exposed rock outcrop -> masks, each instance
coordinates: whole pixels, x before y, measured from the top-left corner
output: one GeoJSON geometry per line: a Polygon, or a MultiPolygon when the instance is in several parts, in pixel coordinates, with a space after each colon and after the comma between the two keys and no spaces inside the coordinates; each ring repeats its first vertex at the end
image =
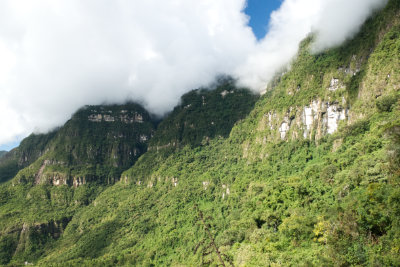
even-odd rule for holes
{"type": "Polygon", "coordinates": [[[285,117],[279,128],[280,136],[280,137],[283,141],[286,137],[287,133],[290,129],[291,123],[291,121],[288,116],[285,116],[285,117]]]}
{"type": "MultiPolygon", "coordinates": [[[[279,113],[276,111],[270,111],[265,115],[266,121],[269,131],[274,132],[279,132],[279,136],[280,140],[297,139],[301,136],[306,139],[311,139],[314,134],[317,140],[328,134],[332,134],[337,131],[338,127],[340,121],[347,120],[349,116],[349,110],[346,106],[346,102],[343,97],[341,104],[337,101],[329,102],[331,101],[323,101],[319,99],[313,100],[308,106],[298,107],[290,107],[286,113],[279,113]]],[[[264,128],[260,128],[261,131],[264,128]]]]}
{"type": "Polygon", "coordinates": [[[107,122],[111,122],[120,121],[127,124],[138,123],[143,123],[143,115],[138,113],[129,114],[127,110],[122,110],[121,113],[114,116],[107,114],[99,113],[91,114],[88,116],[88,120],[92,122],[103,122],[101,121],[107,122]]]}

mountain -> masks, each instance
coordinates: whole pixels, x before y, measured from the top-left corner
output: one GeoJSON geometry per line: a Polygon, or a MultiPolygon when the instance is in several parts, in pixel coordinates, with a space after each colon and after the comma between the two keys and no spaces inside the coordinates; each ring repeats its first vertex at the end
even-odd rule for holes
{"type": "MultiPolygon", "coordinates": [[[[32,135],[22,141],[20,146],[9,153],[2,162],[4,170],[14,170],[12,174],[4,172],[4,182],[0,187],[1,200],[0,205],[0,264],[15,264],[34,261],[46,254],[60,237],[74,216],[92,203],[101,192],[111,187],[120,179],[122,172],[130,168],[141,155],[146,152],[149,144],[149,155],[160,154],[163,149],[163,159],[185,145],[200,146],[202,141],[217,136],[227,136],[236,121],[244,118],[254,105],[257,97],[245,89],[236,88],[231,78],[221,78],[212,90],[204,88],[195,90],[183,96],[181,104],[167,117],[171,120],[165,120],[158,124],[158,120],[151,117],[141,106],[131,103],[120,105],[87,106],[76,112],[64,126],[48,134],[32,135]],[[197,131],[197,137],[193,139],[191,133],[195,127],[202,127],[202,131],[197,131]],[[15,168],[6,168],[13,163],[15,168]],[[209,109],[213,113],[203,113],[209,109]],[[165,131],[171,134],[164,135],[165,131]]],[[[150,156],[151,164],[161,164],[160,158],[155,159],[150,156]]]]}
{"type": "MultiPolygon", "coordinates": [[[[62,127],[30,149],[29,157],[16,175],[0,186],[0,265],[23,265],[25,261],[43,266],[91,266],[95,265],[182,266],[216,265],[255,266],[400,266],[400,227],[399,222],[400,208],[400,0],[390,0],[385,9],[377,13],[365,23],[359,34],[339,47],[314,54],[309,51],[315,37],[311,36],[301,43],[298,54],[288,69],[277,75],[266,93],[258,98],[244,89],[236,88],[232,80],[223,80],[212,90],[199,89],[184,95],[179,105],[159,123],[153,122],[149,115],[147,128],[141,123],[125,124],[122,119],[125,107],[86,107],[62,127]],[[138,152],[135,157],[130,154],[135,148],[138,152]],[[119,133],[127,137],[115,138],[119,133]]],[[[144,111],[132,110],[129,123],[137,112],[145,118],[144,111]]]]}
{"type": "Polygon", "coordinates": [[[19,147],[13,150],[0,160],[0,179],[4,181],[13,177],[20,170],[31,164],[30,168],[19,173],[18,177],[26,183],[51,183],[56,184],[60,183],[67,184],[85,183],[89,181],[102,181],[107,180],[108,183],[118,180],[122,171],[132,166],[136,159],[147,150],[147,143],[154,131],[155,123],[150,117],[147,111],[137,104],[129,103],[125,105],[88,106],[81,109],[62,127],[48,134],[33,134],[22,141],[19,147]]]}
{"type": "Polygon", "coordinates": [[[0,158],[4,156],[8,151],[0,151],[0,158]]]}
{"type": "Polygon", "coordinates": [[[12,178],[16,175],[18,171],[28,166],[38,159],[44,151],[46,146],[50,139],[52,139],[55,133],[54,131],[47,134],[32,134],[28,137],[23,140],[18,147],[12,150],[0,158],[0,182],[6,181],[12,178]]]}
{"type": "Polygon", "coordinates": [[[76,211],[83,206],[87,205],[107,186],[114,183],[119,179],[121,172],[132,166],[139,156],[147,150],[147,144],[155,129],[155,123],[146,110],[139,105],[132,103],[122,105],[87,106],[76,112],[64,126],[48,134],[32,135],[22,141],[20,146],[7,154],[0,162],[0,171],[3,181],[16,176],[0,187],[1,203],[0,223],[2,232],[0,240],[0,264],[9,262],[11,254],[15,257],[29,255],[26,259],[33,259],[42,253],[43,246],[59,236],[61,232],[76,211]],[[36,243],[31,241],[31,237],[40,242],[36,243]],[[38,234],[37,230],[44,235],[38,234]]]}

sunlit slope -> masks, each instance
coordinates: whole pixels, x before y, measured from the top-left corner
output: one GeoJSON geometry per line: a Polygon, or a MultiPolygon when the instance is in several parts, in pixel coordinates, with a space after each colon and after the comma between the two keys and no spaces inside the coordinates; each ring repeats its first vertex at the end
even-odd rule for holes
{"type": "Polygon", "coordinates": [[[106,187],[119,180],[121,172],[129,168],[147,149],[147,143],[154,131],[154,123],[147,112],[141,106],[132,103],[124,105],[114,105],[88,106],[80,110],[62,127],[48,134],[32,135],[22,141],[20,146],[3,157],[0,170],[19,171],[14,178],[0,185],[0,263],[5,264],[12,260],[20,262],[37,260],[60,236],[75,212],[87,205],[106,187]]]}
{"type": "Polygon", "coordinates": [[[384,10],[366,22],[360,33],[352,40],[340,47],[314,55],[309,52],[312,36],[302,43],[297,57],[288,71],[275,79],[271,90],[262,97],[248,116],[234,126],[229,136],[217,135],[195,147],[190,144],[165,154],[162,147],[145,153],[130,170],[123,173],[121,181],[99,195],[96,200],[73,217],[62,236],[39,262],[43,264],[77,265],[88,264],[159,266],[197,266],[203,262],[216,265],[221,262],[216,249],[227,266],[231,262],[236,266],[313,266],[337,266],[360,265],[399,266],[400,230],[398,221],[400,194],[399,186],[400,116],[399,98],[400,80],[400,52],[399,0],[392,0],[384,10]]]}

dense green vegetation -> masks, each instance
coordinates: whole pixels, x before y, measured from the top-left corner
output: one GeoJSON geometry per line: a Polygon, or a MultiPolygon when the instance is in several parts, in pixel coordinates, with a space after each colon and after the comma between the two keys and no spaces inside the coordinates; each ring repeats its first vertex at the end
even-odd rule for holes
{"type": "Polygon", "coordinates": [[[12,178],[16,175],[18,171],[28,166],[34,162],[42,155],[51,139],[53,138],[56,132],[54,131],[47,134],[32,134],[23,140],[18,147],[12,150],[0,158],[0,183],[8,180],[12,178]]]}
{"type": "Polygon", "coordinates": [[[1,228],[0,241],[1,247],[0,264],[6,263],[13,257],[17,259],[34,260],[47,250],[60,235],[76,211],[92,202],[99,193],[119,179],[121,172],[132,166],[139,156],[147,150],[147,143],[154,131],[155,125],[149,114],[139,105],[132,103],[121,105],[86,106],[73,115],[71,119],[62,127],[48,134],[32,135],[22,141],[19,147],[11,151],[0,160],[0,174],[3,181],[7,181],[11,176],[16,177],[0,186],[0,222],[1,228]]]}
{"type": "MultiPolygon", "coordinates": [[[[223,260],[228,267],[232,263],[236,266],[400,266],[400,260],[400,102],[400,1],[391,0],[386,8],[367,21],[359,34],[342,46],[316,55],[310,52],[313,36],[304,41],[289,71],[275,79],[272,89],[255,102],[256,98],[244,90],[234,88],[232,80],[224,81],[214,91],[196,90],[182,97],[181,104],[160,123],[149,143],[149,150],[132,163],[121,159],[115,161],[109,152],[92,154],[87,147],[96,146],[97,151],[111,151],[105,133],[115,134],[112,128],[84,120],[69,121],[64,127],[65,135],[56,137],[46,159],[68,162],[71,173],[93,172],[90,166],[100,159],[99,174],[109,177],[108,171],[124,165],[119,183],[92,182],[75,187],[68,184],[57,186],[44,182],[37,185],[21,178],[39,170],[45,159],[41,157],[0,187],[0,265],[22,265],[24,261],[50,266],[136,265],[141,266],[199,266],[202,262],[215,267],[223,260]],[[327,134],[322,117],[328,112],[321,108],[309,134],[303,138],[302,114],[304,108],[317,101],[349,110],[333,134],[327,134]],[[292,121],[287,134],[282,137],[278,129],[284,119],[292,121]],[[92,137],[91,128],[99,125],[105,127],[102,135],[92,137]],[[340,86],[334,90],[328,90],[333,78],[338,79],[340,86]],[[276,123],[268,120],[275,117],[276,123]]],[[[79,112],[84,119],[91,115],[90,108],[79,112]]],[[[50,172],[61,171],[48,166],[50,172]]]]}
{"type": "Polygon", "coordinates": [[[164,162],[166,158],[176,151],[186,146],[195,147],[207,145],[212,138],[224,138],[228,137],[231,130],[235,123],[245,118],[254,106],[257,97],[247,90],[240,88],[236,88],[233,80],[226,77],[221,77],[218,81],[215,87],[211,90],[206,88],[193,90],[182,97],[179,105],[158,125],[157,130],[149,143],[149,151],[139,158],[140,163],[126,172],[122,177],[136,177],[137,182],[146,176],[151,174],[158,166],[164,162]]]}
{"type": "Polygon", "coordinates": [[[7,152],[8,151],[0,151],[0,158],[4,156],[7,152]]]}
{"type": "MultiPolygon", "coordinates": [[[[0,187],[1,202],[0,215],[0,243],[4,251],[1,255],[0,263],[14,262],[35,261],[53,246],[73,217],[83,209],[92,203],[101,192],[115,183],[121,177],[121,172],[129,168],[147,149],[148,140],[152,137],[156,123],[143,108],[135,104],[126,105],[88,106],[78,111],[63,127],[48,135],[32,135],[23,141],[14,153],[22,158],[26,155],[33,155],[30,166],[19,171],[15,178],[0,187]],[[36,153],[30,145],[36,143],[35,149],[41,152],[36,153]],[[41,143],[37,140],[47,140],[41,143]]],[[[198,97],[207,97],[208,105],[214,112],[205,116],[196,110],[176,109],[173,117],[184,118],[182,114],[191,112],[202,118],[203,122],[209,125],[213,122],[211,131],[205,128],[199,140],[217,135],[227,136],[236,121],[245,117],[255,103],[256,97],[249,92],[242,89],[236,89],[231,79],[221,79],[213,91],[203,89],[195,90],[183,97],[185,105],[198,105],[198,97]],[[222,98],[221,93],[229,90],[229,96],[222,98]]],[[[184,128],[189,121],[196,123],[196,117],[189,117],[184,121],[175,120],[180,127],[184,128]]],[[[185,135],[176,140],[184,145],[192,141],[185,135]]],[[[157,129],[164,132],[168,125],[162,122],[157,129]]],[[[162,149],[165,157],[173,151],[173,146],[169,149],[162,149]]],[[[156,132],[153,144],[159,144],[160,140],[156,132]]],[[[202,103],[198,108],[205,110],[202,103]]],[[[97,244],[102,247],[102,240],[97,244]]],[[[114,223],[108,227],[116,227],[114,223]]],[[[190,143],[195,146],[200,143],[190,143]]],[[[152,153],[159,153],[154,149],[152,153]]]]}
{"type": "Polygon", "coordinates": [[[211,90],[207,88],[194,90],[182,96],[180,104],[161,122],[154,137],[150,140],[150,147],[158,148],[181,147],[188,145],[192,147],[199,146],[203,142],[218,136],[227,137],[235,123],[246,116],[252,109],[257,98],[245,89],[236,89],[234,79],[223,77],[220,78],[216,87],[211,90]]]}
{"type": "Polygon", "coordinates": [[[122,171],[132,166],[139,156],[147,150],[147,143],[154,131],[155,125],[149,114],[141,106],[131,103],[123,105],[87,106],[78,111],[64,126],[49,134],[43,135],[32,135],[22,141],[20,146],[10,153],[9,160],[7,155],[4,159],[4,164],[10,164],[14,162],[23,167],[28,164],[20,164],[25,162],[32,166],[19,172],[16,177],[20,182],[34,184],[53,184],[58,181],[71,185],[79,180],[80,183],[93,182],[112,183],[119,178],[122,171]]]}

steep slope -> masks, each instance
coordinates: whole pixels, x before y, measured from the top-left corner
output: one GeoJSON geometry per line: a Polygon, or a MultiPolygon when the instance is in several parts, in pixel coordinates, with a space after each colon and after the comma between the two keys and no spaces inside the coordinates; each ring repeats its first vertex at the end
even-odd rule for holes
{"type": "MultiPolygon", "coordinates": [[[[146,111],[134,104],[107,106],[87,106],[79,111],[61,128],[52,134],[52,138],[44,147],[42,155],[26,168],[22,170],[9,182],[0,187],[1,200],[0,207],[0,257],[1,263],[15,264],[37,260],[41,254],[49,251],[76,213],[81,209],[92,202],[99,193],[119,179],[122,171],[132,166],[138,157],[147,150],[147,145],[150,139],[152,143],[149,154],[161,152],[164,159],[182,144],[201,145],[200,141],[219,135],[227,136],[236,121],[244,117],[252,108],[257,98],[247,90],[235,88],[233,80],[224,78],[219,81],[213,90],[203,89],[195,90],[183,97],[181,105],[172,112],[167,121],[161,122],[158,128],[162,134],[169,128],[174,139],[169,140],[156,132],[153,142],[154,125],[146,111]],[[198,139],[193,140],[186,134],[179,136],[178,132],[191,131],[193,125],[204,127],[198,133],[198,139]],[[154,148],[162,142],[170,143],[175,141],[177,145],[168,149],[154,148]],[[197,101],[207,99],[207,104],[197,101]],[[203,125],[213,125],[211,130],[203,125]],[[171,127],[171,121],[176,125],[176,127],[171,127]],[[192,113],[195,116],[185,116],[192,113]],[[205,109],[210,113],[204,114],[205,109]]],[[[37,136],[33,135],[21,143],[21,145],[37,136]]],[[[95,246],[102,246],[103,241],[99,240],[95,246]]],[[[154,162],[162,163],[160,159],[154,162]]],[[[23,150],[21,146],[17,151],[23,150]]]]}
{"type": "Polygon", "coordinates": [[[206,88],[194,90],[182,96],[181,102],[160,124],[154,137],[150,142],[149,150],[158,150],[170,147],[179,148],[189,145],[193,147],[201,145],[203,141],[206,141],[217,136],[226,137],[228,136],[234,124],[239,120],[244,118],[252,109],[257,98],[256,96],[251,94],[248,90],[236,88],[234,79],[225,77],[221,77],[212,89],[206,88]]]}
{"type": "Polygon", "coordinates": [[[121,172],[132,166],[139,156],[147,150],[147,143],[154,131],[154,123],[147,112],[141,106],[131,103],[123,105],[88,106],[80,110],[61,128],[49,134],[43,135],[32,135],[22,141],[20,146],[6,155],[3,162],[3,170],[7,170],[7,164],[14,164],[14,169],[10,168],[8,170],[17,171],[22,168],[13,179],[3,184],[0,189],[0,264],[7,263],[12,258],[30,260],[38,257],[59,237],[75,212],[87,205],[108,185],[112,184],[119,179],[121,172]]]}
{"type": "Polygon", "coordinates": [[[123,176],[124,181],[128,181],[128,177],[135,177],[135,182],[139,183],[159,167],[166,159],[170,155],[186,146],[193,148],[201,146],[207,145],[211,139],[228,137],[231,130],[235,123],[245,118],[253,108],[258,96],[254,95],[248,90],[241,88],[236,88],[235,83],[231,78],[224,77],[219,79],[212,90],[204,88],[194,90],[182,96],[180,104],[166,117],[161,121],[153,137],[149,143],[149,151],[139,159],[140,163],[129,169],[123,176]]]}
{"type": "Polygon", "coordinates": [[[8,151],[0,151],[0,158],[4,156],[8,151]]]}
{"type": "Polygon", "coordinates": [[[309,48],[312,38],[303,41],[297,58],[288,72],[277,78],[273,88],[258,101],[250,114],[233,128],[229,136],[216,136],[199,146],[188,145],[165,155],[162,150],[151,150],[143,155],[130,170],[122,174],[122,181],[102,192],[92,204],[79,211],[72,219],[62,236],[39,262],[40,264],[77,265],[89,264],[159,266],[195,266],[204,263],[214,266],[222,261],[231,262],[236,266],[347,266],[351,265],[394,266],[400,265],[399,249],[400,231],[398,220],[400,195],[399,183],[400,123],[399,119],[400,59],[400,0],[391,0],[386,8],[367,22],[357,36],[343,46],[317,55],[310,54],[309,48]]]}
{"type": "Polygon", "coordinates": [[[128,104],[124,105],[100,106],[89,106],[77,112],[58,132],[52,141],[47,153],[40,159],[41,163],[40,169],[35,171],[35,183],[50,183],[54,185],[65,184],[78,186],[89,181],[112,183],[119,178],[122,171],[130,167],[147,149],[147,143],[154,131],[154,124],[149,115],[142,107],[136,104],[128,104]]]}
{"type": "MultiPolygon", "coordinates": [[[[400,182],[400,0],[391,0],[386,8],[367,21],[359,34],[343,46],[314,55],[309,52],[312,36],[302,43],[297,57],[288,71],[277,77],[271,89],[254,104],[254,97],[244,91],[222,86],[211,92],[199,90],[183,97],[182,102],[159,126],[149,144],[150,149],[135,162],[132,168],[122,173],[120,181],[105,188],[129,163],[129,153],[112,153],[115,149],[113,127],[104,126],[102,134],[94,137],[95,143],[85,143],[94,132],[86,131],[87,120],[76,120],[77,128],[62,136],[55,136],[47,146],[49,150],[28,167],[19,172],[15,178],[0,186],[0,258],[2,264],[17,265],[27,261],[45,265],[67,266],[100,265],[179,266],[217,265],[222,261],[240,266],[400,266],[400,227],[399,222],[400,182]],[[73,187],[80,176],[92,182],[73,187]],[[95,146],[104,141],[105,149],[95,146]],[[99,171],[93,167],[98,159],[99,171]],[[223,113],[232,116],[223,119],[223,113]]],[[[121,111],[94,111],[90,108],[80,114],[94,125],[112,123],[122,115],[121,111]]]]}
{"type": "Polygon", "coordinates": [[[18,147],[12,150],[0,158],[0,183],[8,180],[14,177],[18,171],[28,166],[38,159],[44,152],[49,142],[55,135],[56,131],[54,131],[47,134],[32,134],[28,137],[23,140],[18,147]]]}

